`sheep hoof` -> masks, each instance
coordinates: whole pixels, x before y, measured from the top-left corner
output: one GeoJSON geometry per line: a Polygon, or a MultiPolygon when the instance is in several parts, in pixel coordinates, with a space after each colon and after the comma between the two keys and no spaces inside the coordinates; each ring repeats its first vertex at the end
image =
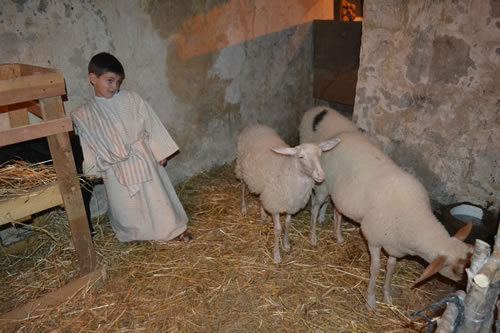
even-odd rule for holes
{"type": "Polygon", "coordinates": [[[317,246],[317,239],[315,238],[311,238],[311,245],[313,246],[317,246]]]}
{"type": "Polygon", "coordinates": [[[288,250],[289,252],[291,248],[290,244],[284,244],[283,249],[284,247],[284,250],[288,252],[288,250]]]}
{"type": "Polygon", "coordinates": [[[366,300],[367,300],[366,306],[367,310],[372,311],[376,311],[376,301],[375,296],[367,296],[366,300]]]}
{"type": "Polygon", "coordinates": [[[336,239],[336,243],[339,245],[343,245],[344,243],[345,242],[343,237],[340,237],[336,239]]]}
{"type": "Polygon", "coordinates": [[[279,250],[276,250],[275,248],[273,255],[274,253],[274,262],[277,263],[281,263],[281,258],[279,250]]]}
{"type": "Polygon", "coordinates": [[[246,216],[247,214],[247,209],[242,209],[241,212],[243,216],[246,216]]]}
{"type": "Polygon", "coordinates": [[[384,302],[387,304],[393,305],[391,304],[393,304],[393,300],[392,296],[390,296],[384,295],[384,302]]]}

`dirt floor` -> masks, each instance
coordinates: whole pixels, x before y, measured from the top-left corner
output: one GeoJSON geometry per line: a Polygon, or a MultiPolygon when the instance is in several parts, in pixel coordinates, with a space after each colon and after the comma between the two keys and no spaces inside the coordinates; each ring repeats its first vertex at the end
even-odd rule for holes
{"type": "MultiPolygon", "coordinates": [[[[316,248],[309,244],[309,212],[307,208],[292,219],[290,252],[282,251],[282,264],[275,264],[272,259],[273,225],[270,219],[265,222],[260,221],[259,204],[255,196],[248,195],[248,217],[240,215],[240,188],[230,165],[199,175],[176,187],[190,218],[189,229],[196,239],[188,244],[174,241],[164,244],[149,242],[134,245],[121,243],[116,240],[106,218],[93,220],[97,234],[94,240],[99,265],[105,269],[107,278],[85,288],[65,302],[46,309],[42,313],[21,320],[0,322],[0,332],[420,332],[425,330],[426,322],[412,313],[436,302],[453,292],[453,286],[435,278],[412,290],[412,284],[423,270],[423,266],[415,260],[405,259],[399,263],[393,281],[394,306],[382,303],[383,270],[377,282],[377,312],[366,311],[364,296],[369,276],[369,255],[358,226],[347,222],[343,224],[344,246],[334,242],[330,209],[325,223],[318,228],[319,243],[316,248]]],[[[34,234],[21,244],[0,248],[0,313],[5,313],[29,301],[54,291],[78,277],[78,265],[64,212],[59,208],[37,218],[34,234]]]]}

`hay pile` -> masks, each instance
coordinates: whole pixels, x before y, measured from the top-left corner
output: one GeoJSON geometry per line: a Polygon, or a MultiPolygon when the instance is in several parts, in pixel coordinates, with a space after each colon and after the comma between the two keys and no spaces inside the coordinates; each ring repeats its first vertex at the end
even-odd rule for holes
{"type": "MultiPolygon", "coordinates": [[[[364,297],[369,276],[369,254],[358,227],[348,223],[342,225],[346,243],[340,247],[334,241],[331,221],[318,228],[319,244],[316,248],[309,244],[309,213],[307,209],[293,219],[293,227],[290,232],[292,249],[288,252],[282,251],[282,265],[273,263],[271,252],[274,238],[272,222],[260,222],[258,201],[252,195],[248,203],[249,214],[245,218],[240,215],[240,188],[230,165],[211,172],[199,175],[178,186],[177,192],[190,218],[190,232],[197,238],[190,244],[175,242],[165,244],[149,243],[134,245],[118,243],[105,218],[94,222],[97,235],[94,241],[99,264],[105,268],[108,275],[106,282],[91,286],[59,306],[47,309],[45,314],[10,324],[1,328],[3,332],[152,332],[275,332],[419,332],[426,324],[409,317],[411,313],[439,300],[452,291],[450,286],[434,279],[417,289],[409,289],[422,271],[422,266],[413,260],[404,260],[399,264],[393,280],[394,306],[378,303],[377,313],[366,312],[364,297]]],[[[30,300],[57,289],[78,276],[78,265],[63,211],[57,210],[43,216],[37,223],[46,231],[37,233],[22,250],[3,248],[0,254],[0,314],[30,300]]],[[[382,273],[377,288],[377,300],[382,301],[382,273]]]]}
{"type": "Polygon", "coordinates": [[[35,187],[52,183],[56,181],[56,173],[53,165],[45,163],[52,161],[48,161],[34,164],[20,160],[11,160],[0,165],[0,199],[6,199],[10,197],[19,196],[23,195],[35,187]]]}

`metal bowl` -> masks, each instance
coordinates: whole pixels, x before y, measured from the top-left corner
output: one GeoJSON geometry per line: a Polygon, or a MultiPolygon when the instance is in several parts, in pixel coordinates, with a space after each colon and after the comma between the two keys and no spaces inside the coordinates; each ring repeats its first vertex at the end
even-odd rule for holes
{"type": "Polygon", "coordinates": [[[472,230],[468,237],[464,241],[473,245],[476,239],[480,239],[492,245],[493,245],[498,226],[498,222],[489,211],[482,207],[468,202],[461,202],[444,207],[443,212],[441,217],[441,221],[449,233],[453,235],[461,228],[470,222],[472,222],[472,230]]]}

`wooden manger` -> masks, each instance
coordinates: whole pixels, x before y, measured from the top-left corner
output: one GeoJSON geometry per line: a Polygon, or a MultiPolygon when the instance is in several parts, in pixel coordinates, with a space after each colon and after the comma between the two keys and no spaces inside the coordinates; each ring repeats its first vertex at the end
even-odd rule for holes
{"type": "Polygon", "coordinates": [[[87,283],[100,278],[103,273],[97,269],[96,256],[89,229],[68,132],[72,131],[72,123],[70,118],[65,116],[62,98],[66,93],[63,74],[52,69],[21,64],[0,64],[0,148],[15,143],[46,137],[48,142],[58,182],[36,188],[21,196],[0,201],[0,225],[22,220],[38,212],[60,205],[64,206],[70,226],[72,241],[75,248],[80,270],[80,278],[55,292],[0,316],[0,320],[20,319],[33,314],[37,307],[51,304],[71,295],[87,283]],[[30,124],[29,113],[39,117],[43,121],[30,124]]]}

